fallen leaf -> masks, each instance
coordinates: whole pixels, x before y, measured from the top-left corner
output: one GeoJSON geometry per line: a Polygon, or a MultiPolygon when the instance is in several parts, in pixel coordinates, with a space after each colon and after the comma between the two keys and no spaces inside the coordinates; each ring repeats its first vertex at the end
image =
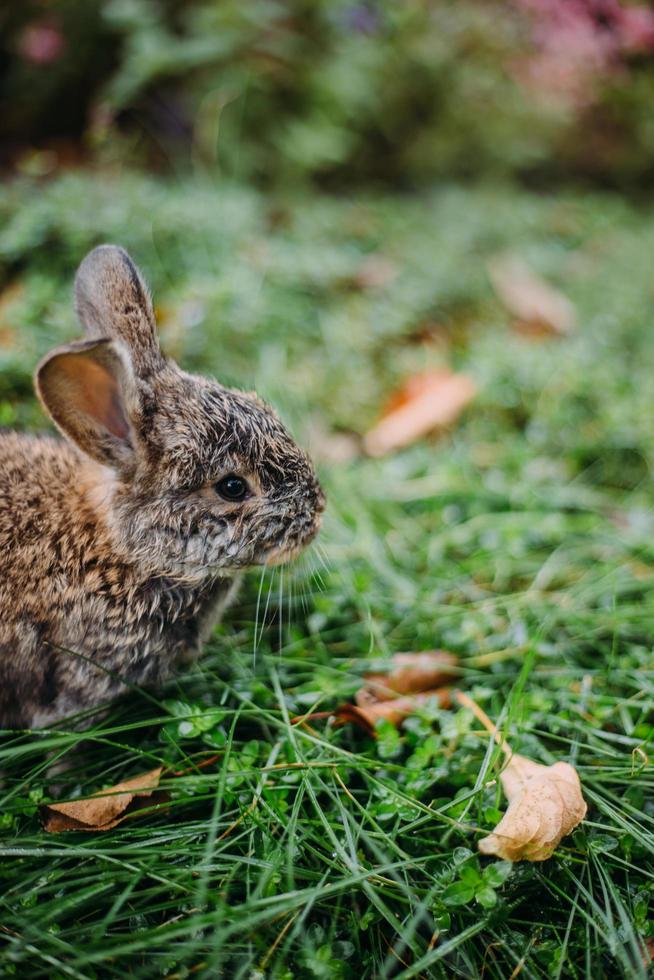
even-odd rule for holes
{"type": "Polygon", "coordinates": [[[509,860],[543,861],[551,857],[562,838],[571,833],[586,816],[587,806],[583,798],[578,774],[571,764],[562,761],[549,766],[537,763],[524,756],[513,754],[501,774],[500,779],[509,804],[506,812],[492,833],[478,842],[479,852],[509,860]]]}
{"type": "Polygon", "coordinates": [[[386,701],[395,698],[399,695],[415,693],[439,687],[451,680],[457,672],[457,657],[449,652],[438,650],[420,652],[398,653],[392,657],[393,668],[390,672],[364,675],[365,685],[356,695],[357,704],[367,703],[371,700],[386,701]]]}
{"type": "Polygon", "coordinates": [[[451,705],[450,690],[444,687],[386,700],[357,700],[357,705],[347,704],[342,706],[334,713],[336,726],[339,726],[351,721],[357,724],[369,733],[374,735],[375,727],[378,721],[383,719],[398,727],[404,720],[418,709],[434,699],[438,701],[439,706],[446,708],[451,705]]]}
{"type": "Polygon", "coordinates": [[[516,319],[516,328],[531,335],[565,335],[570,333],[575,324],[576,317],[573,305],[563,294],[529,269],[523,260],[515,256],[506,256],[497,258],[489,264],[488,271],[491,282],[498,296],[508,310],[516,319]]]}
{"type": "Polygon", "coordinates": [[[454,696],[460,704],[470,709],[498,742],[507,756],[508,762],[499,777],[509,804],[506,812],[491,834],[477,842],[479,850],[484,855],[494,855],[509,861],[543,861],[551,857],[562,838],[571,833],[585,817],[588,807],[583,797],[579,777],[573,766],[562,761],[547,766],[513,753],[483,710],[463,692],[457,691],[454,696]]]}
{"type": "Polygon", "coordinates": [[[394,261],[380,253],[372,253],[365,256],[356,264],[347,271],[336,278],[336,284],[345,290],[358,292],[382,289],[391,284],[397,276],[399,269],[394,261]]]}
{"type": "Polygon", "coordinates": [[[451,703],[450,689],[442,688],[421,692],[403,697],[396,697],[391,700],[377,701],[373,698],[361,698],[360,703],[354,704],[346,703],[335,709],[294,716],[291,720],[291,724],[300,724],[328,718],[333,719],[335,727],[340,727],[350,722],[357,724],[369,734],[375,734],[375,727],[378,721],[384,719],[399,727],[404,719],[433,699],[437,699],[440,707],[449,707],[451,703]]]}
{"type": "Polygon", "coordinates": [[[372,254],[363,259],[353,277],[353,285],[361,289],[378,289],[387,286],[396,278],[398,271],[396,264],[388,258],[380,254],[372,254]]]}
{"type": "Polygon", "coordinates": [[[327,463],[337,465],[347,463],[361,455],[361,439],[353,433],[338,431],[330,431],[319,421],[313,421],[308,427],[307,435],[311,458],[327,463]]]}
{"type": "Polygon", "coordinates": [[[441,650],[413,653],[397,653],[392,658],[393,667],[390,672],[365,675],[363,687],[358,690],[355,696],[355,704],[344,704],[334,710],[293,717],[293,724],[331,717],[337,727],[350,722],[357,724],[370,734],[374,734],[377,721],[384,719],[399,727],[404,719],[415,712],[418,708],[435,698],[441,707],[450,707],[450,690],[442,685],[451,679],[456,672],[457,659],[455,655],[441,650]]]}
{"type": "Polygon", "coordinates": [[[18,281],[14,281],[6,286],[0,293],[0,347],[7,348],[16,346],[17,341],[16,332],[12,323],[11,310],[22,298],[24,294],[24,287],[22,283],[18,281]]]}
{"type": "Polygon", "coordinates": [[[162,766],[149,772],[144,773],[99,792],[88,798],[62,803],[45,804],[40,808],[45,830],[52,833],[68,831],[103,831],[111,829],[121,823],[129,814],[164,798],[164,793],[153,797],[153,792],[157,789],[162,772],[162,766]]]}
{"type": "Polygon", "coordinates": [[[462,374],[456,374],[446,367],[412,376],[392,397],[381,419],[363,438],[363,448],[370,456],[380,456],[414,442],[436,429],[442,429],[452,424],[476,394],[476,387],[471,378],[462,374]]]}

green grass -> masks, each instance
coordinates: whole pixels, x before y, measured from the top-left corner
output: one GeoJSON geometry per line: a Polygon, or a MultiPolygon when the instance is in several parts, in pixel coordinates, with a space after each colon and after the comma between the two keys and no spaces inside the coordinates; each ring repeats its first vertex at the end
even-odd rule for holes
{"type": "Polygon", "coordinates": [[[651,767],[654,697],[654,536],[650,464],[654,451],[653,210],[609,197],[572,194],[544,198],[507,188],[441,188],[422,198],[274,200],[198,178],[164,184],[135,175],[69,175],[49,185],[9,184],[0,196],[0,259],[5,281],[23,284],[1,308],[0,425],[43,426],[29,389],[32,366],[47,347],[76,334],[69,291],[75,264],[97,240],[117,240],[130,248],[154,285],[165,345],[188,365],[261,392],[280,406],[294,429],[320,456],[326,431],[365,431],[395,383],[416,368],[447,362],[474,375],[479,398],[449,436],[384,459],[321,465],[330,504],[321,545],[300,568],[250,580],[238,606],[217,630],[202,660],[159,693],[135,692],[80,736],[67,723],[42,734],[6,733],[0,740],[0,977],[323,977],[606,978],[646,976],[641,949],[654,925],[654,780],[651,767]],[[350,728],[292,727],[290,716],[330,708],[351,697],[364,671],[398,651],[446,647],[461,656],[464,688],[504,726],[514,749],[546,763],[567,759],[577,766],[589,806],[588,819],[545,864],[507,866],[475,857],[476,840],[493,826],[505,804],[496,782],[499,755],[467,710],[428,710],[375,741],[350,728]],[[50,793],[49,767],[60,756],[71,766],[57,778],[62,798],[78,796],[163,762],[186,775],[167,779],[171,804],[105,834],[48,836],[41,829],[35,806],[50,793]],[[514,335],[487,282],[487,259],[506,249],[517,251],[575,301],[580,325],[570,340],[533,343],[514,335]],[[379,288],[358,288],[352,279],[364,256],[379,251],[394,263],[396,278],[379,288]]]}

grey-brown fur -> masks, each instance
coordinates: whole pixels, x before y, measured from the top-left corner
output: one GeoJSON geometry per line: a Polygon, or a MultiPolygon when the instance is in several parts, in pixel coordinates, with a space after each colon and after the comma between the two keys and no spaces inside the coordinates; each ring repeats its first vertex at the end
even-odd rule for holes
{"type": "Polygon", "coordinates": [[[76,306],[88,339],[56,349],[39,364],[35,381],[42,403],[68,440],[0,434],[0,727],[38,727],[116,697],[130,685],[157,685],[178,662],[192,659],[235,590],[242,568],[285,560],[297,552],[316,534],[325,501],[309,460],[293,441],[274,412],[254,395],[227,389],[218,383],[184,373],[160,352],[150,296],[129,255],[115,246],[99,246],[82,262],[76,281],[76,306]],[[251,493],[243,502],[226,502],[215,490],[217,482],[229,472],[246,477],[251,493]]]}

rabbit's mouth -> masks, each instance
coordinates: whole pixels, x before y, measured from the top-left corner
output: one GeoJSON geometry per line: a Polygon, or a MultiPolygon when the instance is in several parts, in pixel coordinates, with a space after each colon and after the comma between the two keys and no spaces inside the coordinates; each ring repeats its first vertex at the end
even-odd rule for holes
{"type": "Polygon", "coordinates": [[[261,563],[271,567],[282,565],[292,561],[298,557],[312,541],[319,532],[321,525],[321,516],[317,515],[310,530],[306,532],[300,537],[296,537],[290,542],[285,542],[270,549],[261,563]]]}
{"type": "Polygon", "coordinates": [[[273,567],[289,563],[299,556],[304,549],[305,545],[304,543],[272,550],[265,560],[263,564],[269,567],[273,567]]]}

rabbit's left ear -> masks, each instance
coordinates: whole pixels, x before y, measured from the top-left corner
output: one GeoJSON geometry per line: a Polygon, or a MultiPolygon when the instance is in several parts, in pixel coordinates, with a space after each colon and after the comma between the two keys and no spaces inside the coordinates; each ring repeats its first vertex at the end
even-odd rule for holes
{"type": "Polygon", "coordinates": [[[148,377],[163,365],[152,302],[147,286],[139,271],[126,251],[116,245],[100,245],[88,254],[79,267],[75,282],[75,302],[78,315],[88,337],[92,339],[106,338],[123,341],[129,349],[135,373],[141,377],[148,377]]]}
{"type": "Polygon", "coordinates": [[[36,372],[36,388],[42,404],[59,429],[85,453],[96,461],[125,473],[134,467],[137,445],[135,431],[130,420],[138,415],[138,394],[130,359],[127,353],[119,344],[105,339],[96,341],[83,341],[56,348],[41,361],[36,372]]]}

